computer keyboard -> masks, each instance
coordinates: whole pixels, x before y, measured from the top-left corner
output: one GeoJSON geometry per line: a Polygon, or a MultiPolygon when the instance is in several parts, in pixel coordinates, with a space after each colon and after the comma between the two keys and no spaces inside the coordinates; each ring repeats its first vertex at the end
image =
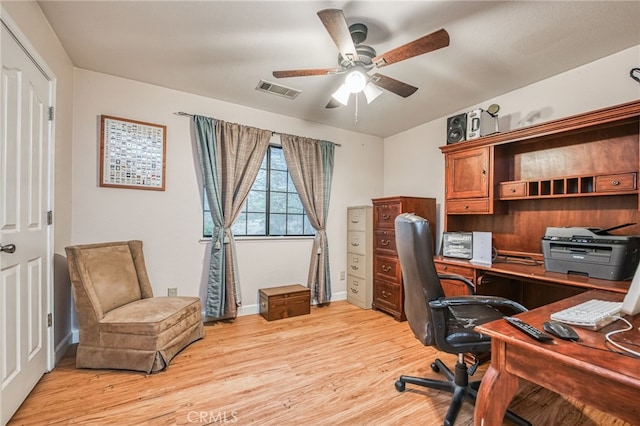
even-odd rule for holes
{"type": "Polygon", "coordinates": [[[550,318],[553,320],[576,326],[587,328],[593,330],[598,330],[603,327],[618,319],[617,314],[619,314],[622,306],[622,302],[615,302],[593,299],[588,301],[552,314],[550,318]]]}

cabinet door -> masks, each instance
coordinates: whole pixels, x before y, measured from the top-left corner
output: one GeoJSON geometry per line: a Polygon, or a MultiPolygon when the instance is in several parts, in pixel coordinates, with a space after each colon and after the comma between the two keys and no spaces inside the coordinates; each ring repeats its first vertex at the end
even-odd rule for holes
{"type": "MultiPolygon", "coordinates": [[[[442,273],[455,274],[463,277],[474,283],[474,270],[468,267],[436,262],[436,268],[437,272],[442,273]]],[[[441,279],[441,284],[447,297],[467,295],[472,294],[471,290],[464,283],[457,280],[453,280],[441,279]]]]}
{"type": "Polygon", "coordinates": [[[449,154],[446,157],[446,195],[447,199],[483,198],[489,196],[489,190],[490,156],[488,147],[481,148],[449,154]]]}

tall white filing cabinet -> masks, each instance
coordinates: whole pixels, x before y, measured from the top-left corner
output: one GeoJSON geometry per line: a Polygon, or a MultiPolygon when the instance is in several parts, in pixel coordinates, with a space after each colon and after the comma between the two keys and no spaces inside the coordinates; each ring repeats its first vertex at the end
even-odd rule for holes
{"type": "Polygon", "coordinates": [[[372,206],[355,206],[348,208],[347,241],[347,300],[351,303],[365,309],[370,309],[372,305],[373,285],[373,269],[372,265],[373,259],[373,235],[372,227],[373,221],[372,206]]]}

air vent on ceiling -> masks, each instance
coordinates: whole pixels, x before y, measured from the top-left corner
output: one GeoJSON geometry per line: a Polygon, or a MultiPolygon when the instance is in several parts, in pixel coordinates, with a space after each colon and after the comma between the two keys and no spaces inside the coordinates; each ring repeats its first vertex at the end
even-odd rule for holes
{"type": "Polygon", "coordinates": [[[266,81],[260,80],[256,89],[262,91],[281,96],[291,99],[295,99],[302,91],[284,86],[266,81]]]}

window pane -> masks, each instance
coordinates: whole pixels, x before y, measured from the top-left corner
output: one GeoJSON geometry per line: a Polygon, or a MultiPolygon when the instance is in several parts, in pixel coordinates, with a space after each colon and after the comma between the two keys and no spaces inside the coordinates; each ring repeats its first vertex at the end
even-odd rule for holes
{"type": "Polygon", "coordinates": [[[233,234],[237,236],[240,235],[246,235],[246,214],[247,213],[244,212],[240,213],[235,223],[233,224],[232,229],[233,234]]]}
{"type": "Polygon", "coordinates": [[[267,189],[267,172],[265,169],[261,169],[258,173],[255,181],[252,187],[252,190],[259,190],[266,191],[267,189]]]}
{"type": "Polygon", "coordinates": [[[315,235],[316,233],[315,229],[314,229],[310,223],[307,215],[305,215],[304,218],[304,234],[307,235],[315,235]]]}
{"type": "MultiPolygon", "coordinates": [[[[232,228],[234,235],[241,236],[315,235],[315,231],[310,224],[287,169],[283,151],[280,147],[270,146],[262,162],[258,175],[235,223],[232,228]]],[[[210,237],[213,228],[213,224],[210,214],[209,205],[203,188],[203,233],[204,237],[210,237]]]]}
{"type": "Polygon", "coordinates": [[[287,213],[287,193],[281,193],[271,192],[270,197],[270,214],[277,213],[287,213]]]}
{"type": "Polygon", "coordinates": [[[303,214],[304,212],[303,206],[297,193],[289,193],[288,196],[288,201],[287,212],[290,214],[303,214]]]}
{"type": "Polygon", "coordinates": [[[247,213],[247,235],[266,235],[266,219],[265,214],[261,213],[247,213]]]}
{"type": "Polygon", "coordinates": [[[286,162],[284,156],[283,150],[280,148],[270,148],[271,156],[271,167],[272,171],[274,170],[287,171],[286,162]]]}
{"type": "Polygon", "coordinates": [[[246,204],[247,204],[247,212],[257,213],[261,212],[266,214],[266,205],[267,193],[263,191],[257,191],[251,190],[247,198],[246,204]]]}
{"type": "Polygon", "coordinates": [[[290,192],[297,193],[297,189],[296,189],[291,177],[290,173],[287,173],[287,179],[288,191],[290,192]]]}
{"type": "Polygon", "coordinates": [[[271,170],[271,175],[270,191],[276,191],[287,192],[287,177],[288,173],[285,171],[277,171],[271,170]]]}
{"type": "Polygon", "coordinates": [[[204,223],[203,236],[207,237],[211,237],[212,235],[213,225],[213,221],[211,217],[210,212],[206,211],[205,213],[204,211],[204,223]]]}
{"type": "Polygon", "coordinates": [[[286,235],[286,220],[287,216],[284,214],[270,214],[270,235],[286,235]]]}
{"type": "Polygon", "coordinates": [[[288,215],[287,220],[287,235],[303,235],[303,215],[288,215]]]}

